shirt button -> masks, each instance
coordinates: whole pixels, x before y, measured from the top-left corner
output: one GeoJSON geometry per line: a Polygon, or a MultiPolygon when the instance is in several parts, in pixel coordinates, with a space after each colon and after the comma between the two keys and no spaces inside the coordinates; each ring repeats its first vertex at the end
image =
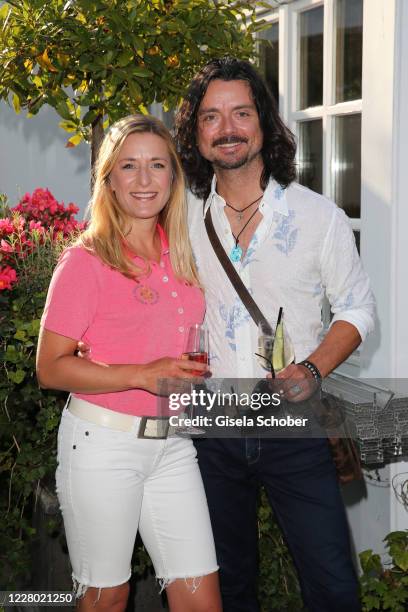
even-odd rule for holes
{"type": "Polygon", "coordinates": [[[184,312],[184,310],[181,306],[179,309],[178,307],[178,312],[179,314],[183,314],[184,312]]]}
{"type": "Polygon", "coordinates": [[[176,291],[172,291],[171,294],[172,297],[175,298],[176,298],[178,294],[177,293],[176,291]]]}
{"type": "Polygon", "coordinates": [[[184,327],[182,326],[181,325],[178,329],[180,333],[184,332],[184,327]]]}
{"type": "Polygon", "coordinates": [[[162,278],[163,282],[167,283],[169,279],[168,276],[163,276],[162,278]]]}

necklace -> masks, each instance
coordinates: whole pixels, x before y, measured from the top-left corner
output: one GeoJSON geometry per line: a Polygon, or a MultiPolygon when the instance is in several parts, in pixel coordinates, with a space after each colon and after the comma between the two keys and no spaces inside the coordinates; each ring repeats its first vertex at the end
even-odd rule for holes
{"type": "Polygon", "coordinates": [[[226,206],[238,213],[238,218],[237,216],[238,221],[241,221],[243,217],[243,213],[249,208],[260,200],[263,196],[263,193],[262,195],[258,197],[253,201],[242,209],[238,209],[226,202],[226,206]]]}
{"type": "Polygon", "coordinates": [[[236,262],[240,261],[243,253],[242,249],[239,245],[239,238],[249,223],[258,211],[259,209],[259,204],[251,215],[240,231],[236,237],[233,233],[232,235],[235,240],[235,245],[230,253],[230,257],[231,261],[236,262]]]}

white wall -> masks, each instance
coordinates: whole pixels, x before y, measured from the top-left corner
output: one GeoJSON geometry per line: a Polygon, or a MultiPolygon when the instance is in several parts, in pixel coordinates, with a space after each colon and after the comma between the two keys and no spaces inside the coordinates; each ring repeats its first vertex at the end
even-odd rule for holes
{"type": "MultiPolygon", "coordinates": [[[[83,213],[89,199],[89,146],[84,143],[73,149],[64,148],[69,135],[58,127],[59,117],[51,108],[43,107],[37,116],[27,120],[24,110],[17,116],[13,109],[7,106],[4,102],[0,102],[0,193],[6,193],[12,205],[16,204],[20,196],[27,192],[31,192],[37,187],[49,188],[58,201],[73,202],[78,205],[83,213]]],[[[78,220],[83,216],[78,213],[78,220]]]]}
{"type": "MultiPolygon", "coordinates": [[[[406,34],[408,30],[408,8],[406,0],[370,0],[364,3],[363,78],[361,252],[377,301],[378,323],[374,332],[365,343],[362,350],[360,377],[389,379],[387,385],[395,390],[398,386],[398,378],[408,378],[408,242],[406,238],[408,223],[408,119],[407,115],[408,101],[408,42],[406,34]]],[[[353,486],[345,492],[355,548],[359,551],[370,548],[381,552],[383,538],[390,531],[408,528],[408,512],[396,497],[391,484],[407,479],[408,462],[397,461],[380,469],[381,483],[367,479],[363,487],[353,486]]]]}

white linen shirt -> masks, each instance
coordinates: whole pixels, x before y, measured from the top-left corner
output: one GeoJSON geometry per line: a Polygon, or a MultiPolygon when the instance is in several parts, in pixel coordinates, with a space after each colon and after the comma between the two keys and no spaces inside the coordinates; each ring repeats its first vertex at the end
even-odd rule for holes
{"type": "MultiPolygon", "coordinates": [[[[368,278],[363,269],[349,221],[344,212],[330,200],[294,182],[284,190],[274,180],[270,180],[258,209],[263,216],[254,234],[242,261],[233,264],[264,315],[274,328],[279,309],[283,307],[285,325],[294,345],[296,363],[307,358],[321,341],[323,328],[321,314],[323,300],[326,293],[334,315],[331,324],[341,319],[355,325],[363,341],[373,327],[375,305],[368,278]]],[[[224,209],[226,201],[216,193],[216,180],[214,176],[210,195],[204,205],[190,193],[188,199],[190,236],[199,276],[205,292],[207,307],[205,320],[210,332],[210,367],[214,378],[253,378],[266,376],[255,355],[258,344],[258,329],[233,287],[212,248],[205,229],[204,216],[210,206],[214,227],[228,255],[236,244],[224,209]]]]}

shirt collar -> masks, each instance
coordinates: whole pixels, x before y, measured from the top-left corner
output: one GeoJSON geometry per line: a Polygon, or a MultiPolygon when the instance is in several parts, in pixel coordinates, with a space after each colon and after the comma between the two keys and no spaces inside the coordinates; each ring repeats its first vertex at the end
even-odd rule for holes
{"type": "MultiPolygon", "coordinates": [[[[271,177],[265,190],[259,209],[262,214],[266,219],[272,216],[275,211],[285,216],[288,216],[288,208],[286,196],[286,189],[283,188],[271,177]]],[[[211,184],[211,190],[203,208],[203,217],[207,212],[207,211],[212,204],[221,208],[226,206],[225,200],[216,192],[216,176],[214,173],[211,184]]]]}

